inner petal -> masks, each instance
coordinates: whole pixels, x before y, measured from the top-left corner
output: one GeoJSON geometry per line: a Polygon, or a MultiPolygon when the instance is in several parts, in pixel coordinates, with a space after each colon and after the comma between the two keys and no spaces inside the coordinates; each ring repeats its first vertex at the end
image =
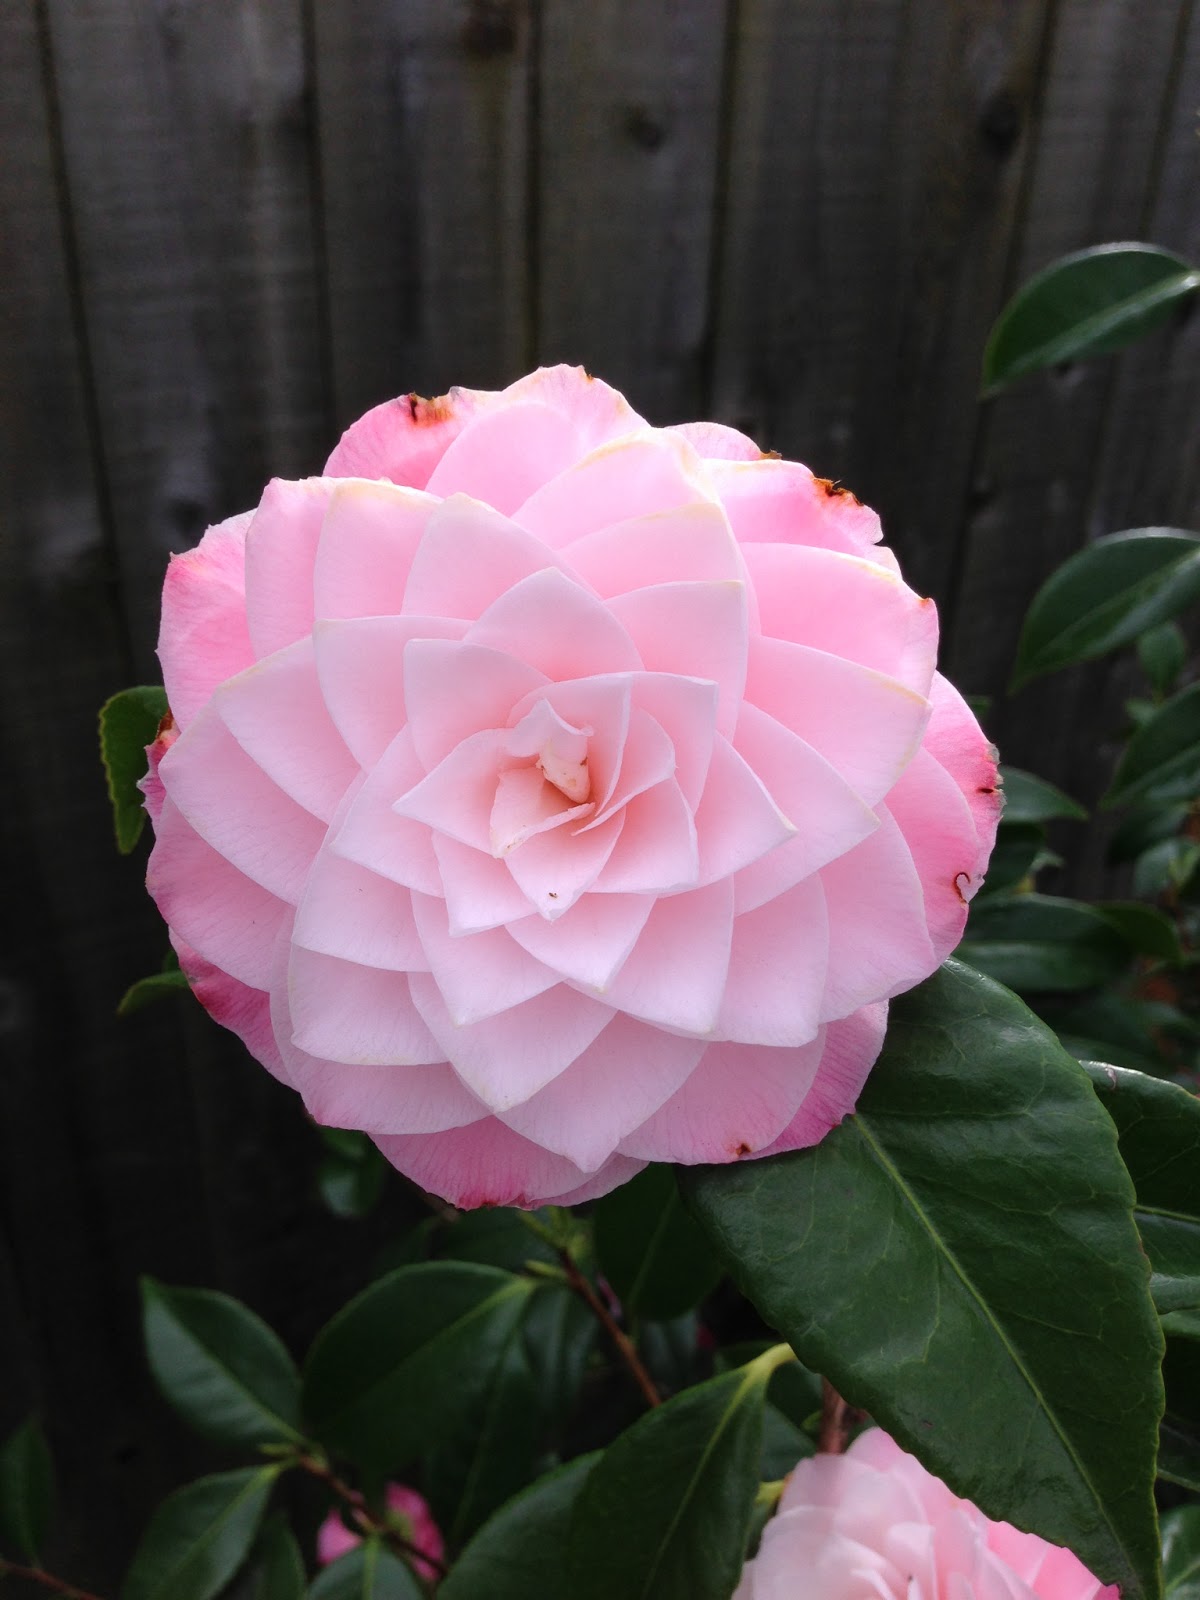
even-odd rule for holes
{"type": "Polygon", "coordinates": [[[573,804],[582,804],[591,798],[591,782],[588,767],[588,741],[594,731],[590,726],[577,727],[563,719],[544,698],[539,700],[514,728],[508,742],[509,753],[516,758],[534,756],[537,767],[548,782],[573,804]]]}
{"type": "Polygon", "coordinates": [[[538,764],[511,768],[499,774],[490,820],[490,843],[492,854],[498,859],[505,857],[533,837],[573,820],[582,820],[594,811],[592,804],[573,805],[560,788],[548,781],[538,764]]]}

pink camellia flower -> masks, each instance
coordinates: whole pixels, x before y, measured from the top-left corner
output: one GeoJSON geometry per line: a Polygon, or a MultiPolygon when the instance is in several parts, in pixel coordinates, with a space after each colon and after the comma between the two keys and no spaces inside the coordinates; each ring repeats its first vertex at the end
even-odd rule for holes
{"type": "Polygon", "coordinates": [[[936,610],[902,583],[873,513],[844,492],[717,424],[651,429],[618,393],[575,368],[540,370],[498,394],[457,389],[436,402],[407,397],[375,408],[347,431],[320,478],[269,484],[257,510],[217,525],[167,572],[159,650],[173,718],[151,750],[146,793],[157,836],[147,879],[198,998],[326,1124],[365,1130],[404,1174],[460,1206],[578,1201],[608,1191],[650,1161],[721,1162],[814,1144],[851,1109],[883,1038],[887,999],[926,978],[958,940],[994,838],[999,805],[994,754],[959,695],[935,672],[936,610]]]}
{"type": "MultiPolygon", "coordinates": [[[[412,1565],[418,1575],[430,1581],[436,1581],[444,1554],[444,1541],[427,1502],[419,1492],[404,1485],[392,1483],[387,1486],[385,1497],[386,1509],[399,1526],[408,1543],[423,1554],[413,1556],[412,1565]]],[[[349,1529],[335,1510],[330,1512],[320,1526],[317,1536],[317,1560],[321,1566],[328,1565],[361,1543],[361,1537],[349,1529]]]]}
{"type": "Polygon", "coordinates": [[[820,1455],[800,1463],[787,1480],[777,1513],[766,1526],[757,1556],[747,1564],[733,1600],[944,1600],[1119,1600],[1118,1588],[1101,1585],[1071,1551],[987,1518],[970,1502],[959,1498],[883,1432],[874,1428],[858,1437],[844,1456],[820,1455]]]}

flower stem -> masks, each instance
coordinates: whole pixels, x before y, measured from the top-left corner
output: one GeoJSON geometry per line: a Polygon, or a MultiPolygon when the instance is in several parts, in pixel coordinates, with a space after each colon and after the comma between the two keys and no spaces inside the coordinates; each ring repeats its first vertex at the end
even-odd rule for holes
{"type": "Polygon", "coordinates": [[[584,1302],[606,1332],[649,1406],[655,1407],[661,1404],[662,1398],[641,1359],[632,1340],[619,1325],[590,1282],[581,1271],[568,1251],[560,1248],[559,1254],[567,1284],[584,1302]]]}
{"type": "Polygon", "coordinates": [[[89,1591],[84,1590],[40,1568],[23,1566],[0,1557],[0,1577],[10,1576],[20,1578],[40,1585],[57,1595],[63,1600],[99,1600],[99,1597],[89,1591]]]}
{"type": "Polygon", "coordinates": [[[845,1452],[848,1443],[849,1427],[848,1408],[846,1402],[837,1392],[827,1378],[822,1377],[822,1409],[817,1451],[837,1455],[845,1452]]]}
{"type": "Polygon", "coordinates": [[[373,1515],[362,1495],[343,1480],[319,1457],[305,1453],[296,1456],[293,1464],[323,1482],[334,1495],[352,1514],[352,1519],[364,1536],[379,1537],[408,1558],[415,1558],[425,1563],[437,1573],[439,1578],[445,1576],[448,1569],[442,1562],[400,1534],[393,1525],[373,1515]]]}

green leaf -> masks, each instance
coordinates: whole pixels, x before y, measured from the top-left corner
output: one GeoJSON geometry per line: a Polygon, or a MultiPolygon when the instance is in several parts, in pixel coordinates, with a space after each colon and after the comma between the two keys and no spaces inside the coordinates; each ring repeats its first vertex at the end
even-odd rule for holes
{"type": "Polygon", "coordinates": [[[138,980],[127,989],[117,1007],[117,1016],[122,1017],[133,1015],[165,997],[182,992],[189,992],[189,983],[183,972],[176,970],[154,974],[138,980]]]}
{"type": "Polygon", "coordinates": [[[1138,901],[1125,902],[1099,902],[1095,908],[1120,932],[1133,953],[1152,957],[1174,964],[1182,963],[1184,956],[1177,928],[1173,920],[1157,908],[1138,901]]]}
{"type": "Polygon", "coordinates": [[[580,1391],[588,1359],[597,1341],[599,1328],[588,1307],[570,1290],[546,1284],[533,1297],[521,1325],[528,1356],[536,1375],[543,1422],[554,1439],[561,1440],[566,1431],[580,1391]]]}
{"type": "Polygon", "coordinates": [[[1123,935],[1099,910],[1081,902],[1033,893],[981,901],[972,908],[966,936],[958,951],[961,959],[999,982],[1025,993],[1076,991],[1107,983],[1124,971],[1129,962],[1129,950],[1123,935]]]}
{"type": "Polygon", "coordinates": [[[1014,691],[1043,673],[1100,656],[1134,640],[1148,628],[1180,612],[1200,595],[1200,536],[1178,529],[1150,528],[1124,531],[1098,539],[1060,565],[1036,594],[1025,621],[1018,648],[1013,684],[1014,691]]]}
{"type": "Polygon", "coordinates": [[[1162,1519],[1162,1533],[1164,1600],[1200,1600],[1200,1505],[1187,1505],[1167,1512],[1162,1519]]]}
{"type": "Polygon", "coordinates": [[[121,1600],[211,1600],[241,1567],[251,1549],[279,1468],[270,1466],[222,1473],[197,1480],[172,1493],[157,1509],[142,1537],[121,1592],[121,1600]]]}
{"type": "Polygon", "coordinates": [[[1109,864],[1120,864],[1134,861],[1150,849],[1165,842],[1174,842],[1172,836],[1178,833],[1188,820],[1189,808],[1186,803],[1175,802],[1167,805],[1145,804],[1131,810],[1121,821],[1113,835],[1108,848],[1107,857],[1109,864]]]}
{"type": "Polygon", "coordinates": [[[144,686],[121,691],[107,701],[98,715],[101,757],[105,770],[118,848],[124,854],[130,853],[138,843],[145,821],[143,797],[137,785],[147,772],[146,747],[155,741],[160,723],[168,711],[165,691],[157,687],[144,686]]]}
{"type": "Polygon", "coordinates": [[[422,1600],[423,1589],[409,1567],[376,1539],[368,1539],[333,1562],[320,1573],[309,1588],[309,1600],[422,1600]]]}
{"type": "Polygon", "coordinates": [[[757,1485],[765,1391],[776,1357],[770,1352],[747,1366],[691,1387],[648,1413],[610,1445],[588,1479],[574,1510],[568,1552],[569,1592],[573,1600],[609,1600],[617,1593],[625,1600],[728,1600],[740,1576],[757,1485]]]}
{"type": "Polygon", "coordinates": [[[256,1572],[253,1600],[304,1600],[306,1585],[305,1568],[297,1542],[285,1518],[280,1514],[274,1514],[264,1526],[255,1546],[256,1572]]]}
{"type": "Polygon", "coordinates": [[[35,1564],[39,1559],[54,1507],[54,1481],[52,1460],[44,1435],[36,1418],[31,1417],[0,1446],[0,1549],[35,1564]]]}
{"type": "Polygon", "coordinates": [[[1151,1290],[1160,1313],[1200,1307],[1200,1100],[1176,1084],[1146,1074],[1097,1063],[1086,1064],[1097,1096],[1116,1126],[1121,1154],[1137,1193],[1135,1219],[1152,1267],[1151,1290]]]}
{"type": "Polygon", "coordinates": [[[378,1148],[366,1135],[349,1130],[321,1128],[320,1132],[327,1151],[317,1169],[318,1186],[325,1205],[334,1216],[344,1220],[358,1219],[370,1213],[381,1197],[389,1167],[378,1148]]]}
{"type": "Polygon", "coordinates": [[[1138,639],[1137,648],[1139,662],[1157,696],[1164,697],[1173,689],[1186,662],[1188,650],[1186,639],[1176,623],[1167,621],[1151,628],[1138,639]]]}
{"type": "Polygon", "coordinates": [[[1013,889],[1035,874],[1044,855],[1046,842],[1044,828],[1038,823],[1011,823],[1006,820],[999,825],[994,849],[988,862],[986,879],[980,893],[990,896],[1013,889]]]}
{"type": "Polygon", "coordinates": [[[1134,732],[1117,766],[1112,784],[1101,804],[1109,807],[1152,796],[1162,799],[1190,798],[1200,790],[1200,682],[1189,686],[1157,709],[1152,717],[1134,732]]]}
{"type": "Polygon", "coordinates": [[[598,1452],[577,1458],[540,1479],[496,1513],[475,1536],[438,1588],[438,1600],[575,1600],[567,1581],[567,1543],[574,1504],[600,1457],[598,1452]]]}
{"type": "Polygon", "coordinates": [[[1200,1347],[1189,1338],[1168,1337],[1163,1364],[1163,1375],[1166,1387],[1166,1410],[1162,1422],[1158,1468],[1159,1476],[1200,1493],[1200,1347]]]}
{"type": "Polygon", "coordinates": [[[1189,886],[1200,862],[1200,846],[1190,839],[1182,837],[1167,840],[1148,849],[1135,863],[1133,877],[1133,891],[1139,895],[1156,895],[1169,891],[1180,893],[1189,886]]]}
{"type": "Polygon", "coordinates": [[[1004,799],[1003,823],[1043,823],[1055,820],[1087,820],[1088,813],[1083,806],[1050,783],[1016,767],[1002,765],[1000,769],[1004,799]]]}
{"type": "Polygon", "coordinates": [[[222,1442],[238,1445],[301,1442],[299,1378],[291,1358],[276,1334],[245,1305],[217,1291],[167,1287],[147,1278],[142,1280],[143,1324],[149,1365],[164,1396],[195,1430],[222,1442]]]}
{"type": "Polygon", "coordinates": [[[1169,1337],[1177,1337],[1200,1341],[1200,1309],[1187,1309],[1163,1313],[1160,1318],[1164,1333],[1169,1337]]]}
{"type": "Polygon", "coordinates": [[[522,1271],[527,1261],[534,1260],[556,1265],[559,1259],[551,1245],[530,1226],[530,1220],[543,1222],[549,1214],[544,1210],[528,1213],[509,1207],[495,1207],[463,1214],[447,1226],[439,1241],[438,1253],[441,1257],[495,1267],[516,1273],[522,1271]]]}
{"type": "Polygon", "coordinates": [[[305,1411],[319,1438],[369,1471],[385,1473],[415,1459],[461,1417],[477,1409],[533,1289],[532,1283],[496,1269],[460,1262],[436,1262],[403,1267],[377,1281],[340,1311],[317,1337],[304,1372],[305,1411]]]}
{"type": "Polygon", "coordinates": [[[683,1207],[672,1167],[653,1164],[599,1201],[593,1215],[596,1261],[629,1315],[668,1320],[694,1308],[715,1288],[723,1273],[705,1233],[683,1207]]]}
{"type": "Polygon", "coordinates": [[[1183,300],[1200,288],[1200,273],[1179,256],[1143,243],[1114,243],[1091,247],[1057,259],[1022,286],[1005,307],[989,335],[983,362],[983,394],[988,397],[1024,374],[1075,360],[1114,352],[1165,323],[1183,300]]]}
{"type": "Polygon", "coordinates": [[[931,1470],[986,1513],[1073,1548],[1104,1583],[1119,1582],[1125,1600],[1155,1596],[1158,1544],[1151,1491],[1160,1390],[1161,1335],[1147,1288],[1147,1266],[1132,1218],[1133,1188],[1085,1073],[1018,999],[953,961],[921,986],[893,1002],[885,1047],[852,1115],[814,1148],[761,1161],[689,1170],[680,1184],[741,1288],[808,1366],[825,1373],[850,1403],[868,1412],[931,1470]]]}

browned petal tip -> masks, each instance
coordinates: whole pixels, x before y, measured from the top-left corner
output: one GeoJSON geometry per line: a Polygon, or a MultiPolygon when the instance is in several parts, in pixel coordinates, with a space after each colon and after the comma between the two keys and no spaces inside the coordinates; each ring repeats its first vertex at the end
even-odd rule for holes
{"type": "Polygon", "coordinates": [[[965,905],[969,904],[969,900],[967,896],[964,892],[964,886],[970,887],[970,875],[962,871],[953,878],[953,887],[961,902],[965,905]]]}
{"type": "Polygon", "coordinates": [[[452,398],[449,394],[430,399],[421,396],[415,393],[409,393],[406,397],[411,419],[414,425],[421,426],[435,425],[450,420],[455,414],[452,398]]]}
{"type": "Polygon", "coordinates": [[[759,459],[766,460],[778,460],[782,459],[781,453],[776,450],[759,451],[759,459]]]}
{"type": "Polygon", "coordinates": [[[855,494],[838,481],[815,477],[814,481],[816,485],[827,497],[837,499],[846,499],[854,505],[861,505],[862,503],[855,494]]]}
{"type": "Polygon", "coordinates": [[[156,732],[156,740],[160,740],[174,731],[176,724],[171,710],[168,708],[158,725],[156,732]]]}
{"type": "Polygon", "coordinates": [[[745,1142],[739,1142],[734,1148],[733,1153],[735,1158],[739,1159],[751,1154],[751,1146],[745,1142]]]}

